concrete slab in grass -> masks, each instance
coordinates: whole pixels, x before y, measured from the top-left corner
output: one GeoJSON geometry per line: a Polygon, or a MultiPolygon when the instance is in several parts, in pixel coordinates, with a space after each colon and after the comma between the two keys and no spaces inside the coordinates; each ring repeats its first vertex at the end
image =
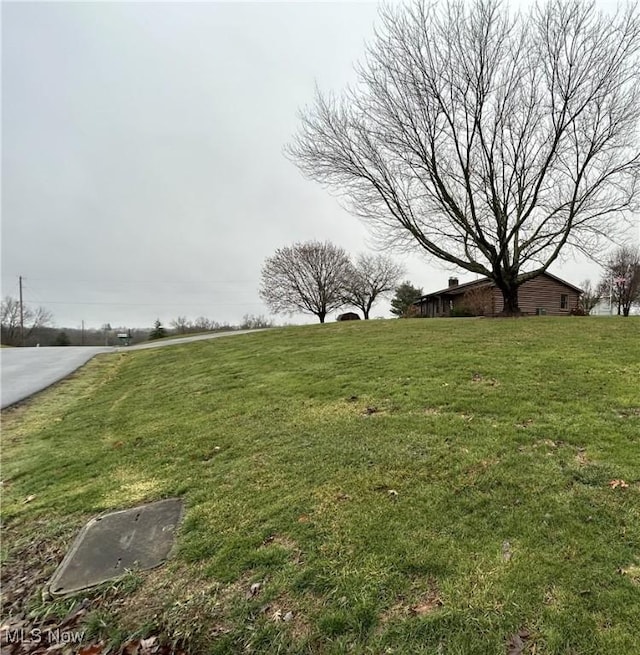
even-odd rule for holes
{"type": "Polygon", "coordinates": [[[174,498],[143,505],[136,508],[114,512],[94,518],[84,526],[67,554],[50,581],[48,590],[54,595],[67,595],[120,577],[129,570],[143,570],[157,567],[166,561],[173,546],[176,531],[182,516],[183,504],[181,499],[174,498]]]}

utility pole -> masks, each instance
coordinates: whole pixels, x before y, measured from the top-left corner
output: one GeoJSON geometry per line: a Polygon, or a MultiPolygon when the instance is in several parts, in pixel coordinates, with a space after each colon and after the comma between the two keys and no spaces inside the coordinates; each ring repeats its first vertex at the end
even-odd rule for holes
{"type": "Polygon", "coordinates": [[[19,294],[20,316],[20,339],[21,345],[23,348],[25,344],[24,337],[24,320],[23,299],[23,295],[22,276],[19,276],[19,294]]]}
{"type": "Polygon", "coordinates": [[[85,341],[85,322],[83,318],[82,322],[81,335],[81,345],[84,345],[85,341]]]}

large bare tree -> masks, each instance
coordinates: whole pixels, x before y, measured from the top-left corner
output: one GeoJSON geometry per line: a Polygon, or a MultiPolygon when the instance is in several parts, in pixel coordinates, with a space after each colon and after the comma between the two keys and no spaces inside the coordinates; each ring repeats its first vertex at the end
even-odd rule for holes
{"type": "Polygon", "coordinates": [[[640,247],[629,245],[617,248],[608,259],[604,276],[599,287],[600,297],[609,297],[612,305],[617,305],[617,315],[628,316],[633,305],[640,304],[640,247]]]}
{"type": "Polygon", "coordinates": [[[365,320],[369,319],[370,312],[373,305],[380,297],[394,290],[404,272],[403,267],[397,264],[389,256],[362,253],[358,256],[356,260],[346,286],[346,290],[344,298],[346,303],[360,309],[363,313],[365,320]]]}
{"type": "Polygon", "coordinates": [[[420,247],[433,257],[489,278],[503,291],[505,313],[518,313],[518,287],[549,268],[567,246],[592,254],[610,237],[632,206],[640,173],[640,22],[634,6],[613,16],[602,13],[593,2],[553,0],[512,16],[499,0],[443,0],[438,4],[419,0],[408,7],[394,5],[381,10],[382,25],[357,71],[358,83],[338,97],[318,92],[314,103],[301,113],[302,127],[286,151],[306,175],[341,194],[348,208],[366,221],[385,244],[420,247]]]}
{"type": "Polygon", "coordinates": [[[347,254],[343,249],[328,242],[309,241],[278,249],[273,256],[266,259],[261,275],[260,296],[274,313],[293,313],[297,311],[316,315],[323,324],[327,314],[343,305],[343,300],[345,285],[351,270],[351,264],[347,254]]]}

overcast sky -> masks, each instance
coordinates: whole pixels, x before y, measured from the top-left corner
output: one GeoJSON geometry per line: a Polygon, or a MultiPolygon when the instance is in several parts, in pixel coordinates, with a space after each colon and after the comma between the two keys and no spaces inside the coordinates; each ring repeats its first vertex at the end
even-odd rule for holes
{"type": "MultiPolygon", "coordinates": [[[[2,3],[2,295],[18,295],[18,275],[24,276],[25,302],[50,308],[57,326],[76,327],[84,320],[88,326],[150,326],[158,316],[166,324],[179,315],[239,323],[244,314],[269,314],[258,295],[260,268],[277,247],[309,239],[330,240],[354,254],[370,248],[367,229],[317,184],[304,179],[282,151],[298,127],[297,110],[312,100],[315,86],[338,91],[354,78],[353,69],[374,29],[376,3],[2,3]]],[[[451,271],[418,255],[396,257],[408,267],[407,278],[427,292],[445,286],[451,271]]],[[[597,278],[601,269],[591,261],[570,259],[550,270],[576,284],[586,277],[597,278]]],[[[381,304],[372,315],[388,315],[388,304],[381,304]]],[[[474,277],[459,270],[461,282],[474,277]]]]}

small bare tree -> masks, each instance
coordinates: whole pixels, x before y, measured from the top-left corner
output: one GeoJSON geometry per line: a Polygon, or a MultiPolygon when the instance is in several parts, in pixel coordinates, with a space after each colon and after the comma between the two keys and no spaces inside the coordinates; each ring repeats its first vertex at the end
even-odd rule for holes
{"type": "Polygon", "coordinates": [[[505,314],[519,314],[518,291],[521,284],[547,270],[568,246],[590,254],[598,252],[630,210],[637,192],[640,173],[640,22],[636,5],[611,17],[584,0],[551,0],[511,17],[500,0],[442,0],[436,3],[416,0],[409,6],[391,4],[381,11],[382,25],[358,70],[359,82],[340,97],[318,94],[313,105],[302,113],[301,130],[286,150],[304,174],[341,194],[350,210],[367,221],[383,243],[423,249],[430,256],[491,279],[503,293],[505,314]]]}
{"type": "Polygon", "coordinates": [[[218,324],[207,317],[203,316],[199,316],[194,320],[193,325],[193,330],[196,332],[201,332],[214,330],[218,328],[218,324]]]}
{"type": "Polygon", "coordinates": [[[261,276],[260,296],[274,313],[291,313],[299,312],[315,314],[323,324],[328,313],[344,305],[344,290],[351,271],[351,264],[345,250],[327,242],[312,241],[281,248],[265,261],[261,276]]]}
{"type": "Polygon", "coordinates": [[[599,287],[600,295],[604,297],[608,296],[617,307],[617,314],[628,316],[633,305],[640,304],[640,246],[622,246],[615,251],[609,259],[607,263],[604,276],[599,287]]]}
{"type": "Polygon", "coordinates": [[[579,306],[586,315],[589,315],[590,313],[600,300],[601,296],[600,289],[594,288],[590,280],[586,279],[580,285],[582,292],[579,301],[579,306]]]}
{"type": "Polygon", "coordinates": [[[7,295],[1,303],[0,311],[2,340],[2,344],[16,346],[21,345],[22,336],[26,342],[37,329],[51,325],[53,318],[50,311],[40,306],[34,309],[27,305],[23,305],[23,319],[24,335],[21,334],[20,307],[20,302],[16,299],[7,295]]]}
{"type": "Polygon", "coordinates": [[[261,315],[245,314],[239,326],[240,329],[245,330],[265,329],[274,327],[274,321],[261,315]]]}
{"type": "Polygon", "coordinates": [[[191,322],[184,316],[178,316],[176,319],[172,320],[170,324],[174,329],[177,334],[185,334],[192,330],[193,327],[191,322]]]}
{"type": "Polygon", "coordinates": [[[369,319],[371,309],[376,300],[395,289],[404,272],[403,267],[395,263],[390,257],[384,255],[360,254],[357,259],[347,282],[344,298],[346,304],[352,305],[362,311],[365,321],[369,319]]]}

